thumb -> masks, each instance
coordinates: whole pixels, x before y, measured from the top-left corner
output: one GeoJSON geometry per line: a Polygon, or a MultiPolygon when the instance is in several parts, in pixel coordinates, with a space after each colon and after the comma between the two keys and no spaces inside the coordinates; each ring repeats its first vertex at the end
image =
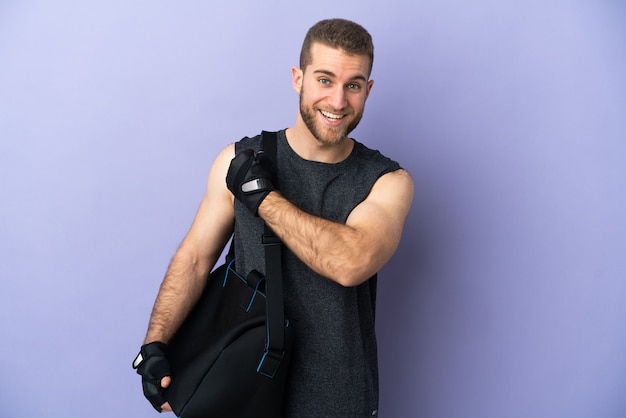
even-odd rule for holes
{"type": "Polygon", "coordinates": [[[166,376],[162,378],[161,382],[161,386],[162,388],[166,388],[170,385],[171,381],[171,377],[170,376],[166,376]]]}

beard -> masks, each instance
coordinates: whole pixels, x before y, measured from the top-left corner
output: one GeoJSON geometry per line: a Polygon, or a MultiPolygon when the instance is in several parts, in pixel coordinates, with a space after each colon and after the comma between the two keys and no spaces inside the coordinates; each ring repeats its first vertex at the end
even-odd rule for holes
{"type": "MultiPolygon", "coordinates": [[[[317,118],[320,110],[316,105],[308,106],[303,102],[304,92],[302,88],[299,101],[299,108],[300,114],[306,126],[313,136],[323,145],[334,145],[339,143],[347,137],[349,133],[353,131],[358,125],[363,115],[363,111],[350,116],[349,114],[344,116],[344,118],[352,117],[352,120],[347,124],[343,124],[337,127],[330,127],[322,124],[317,118]]],[[[341,112],[332,112],[335,113],[343,113],[341,112]]]]}

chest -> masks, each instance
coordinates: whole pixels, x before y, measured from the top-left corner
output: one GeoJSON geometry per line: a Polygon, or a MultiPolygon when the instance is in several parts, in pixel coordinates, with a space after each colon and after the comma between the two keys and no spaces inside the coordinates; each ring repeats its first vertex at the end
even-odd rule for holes
{"type": "Polygon", "coordinates": [[[308,213],[338,222],[344,223],[351,211],[366,198],[377,177],[373,174],[369,174],[358,161],[346,161],[341,164],[326,164],[302,160],[287,153],[282,153],[279,148],[277,176],[280,192],[289,200],[308,213]]]}

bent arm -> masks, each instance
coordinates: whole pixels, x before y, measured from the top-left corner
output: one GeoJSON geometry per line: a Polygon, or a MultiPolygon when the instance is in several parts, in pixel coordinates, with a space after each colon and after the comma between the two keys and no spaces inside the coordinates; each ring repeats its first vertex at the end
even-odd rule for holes
{"type": "Polygon", "coordinates": [[[277,192],[271,192],[261,203],[258,213],[288,248],[302,261],[317,273],[345,286],[355,286],[361,284],[377,272],[391,257],[398,247],[404,226],[413,198],[413,182],[408,172],[402,169],[385,174],[378,179],[367,198],[352,211],[344,225],[311,215],[299,209],[277,192]]]}
{"type": "Polygon", "coordinates": [[[233,197],[226,187],[224,180],[230,162],[234,153],[234,146],[231,144],[220,153],[215,160],[209,173],[206,191],[189,231],[178,248],[171,261],[159,290],[151,315],[145,342],[159,341],[167,343],[175,333],[199,298],[204,287],[207,276],[216,262],[233,231],[234,219],[233,197]]]}

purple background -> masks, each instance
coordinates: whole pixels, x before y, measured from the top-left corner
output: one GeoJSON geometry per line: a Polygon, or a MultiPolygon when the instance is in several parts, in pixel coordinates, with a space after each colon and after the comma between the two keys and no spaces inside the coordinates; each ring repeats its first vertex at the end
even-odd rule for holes
{"type": "Polygon", "coordinates": [[[381,416],[433,418],[626,417],[626,107],[626,8],[620,1],[417,1],[221,2],[106,1],[2,1],[0,11],[0,416],[13,418],[54,417],[155,417],[129,364],[142,341],[153,300],[167,263],[189,226],[202,195],[211,160],[225,144],[260,131],[291,126],[298,102],[289,80],[306,29],[319,19],[338,16],[354,19],[369,29],[376,43],[375,84],[364,119],[353,136],[397,159],[415,177],[416,195],[400,250],[381,274],[378,324],[381,373],[381,416]]]}

